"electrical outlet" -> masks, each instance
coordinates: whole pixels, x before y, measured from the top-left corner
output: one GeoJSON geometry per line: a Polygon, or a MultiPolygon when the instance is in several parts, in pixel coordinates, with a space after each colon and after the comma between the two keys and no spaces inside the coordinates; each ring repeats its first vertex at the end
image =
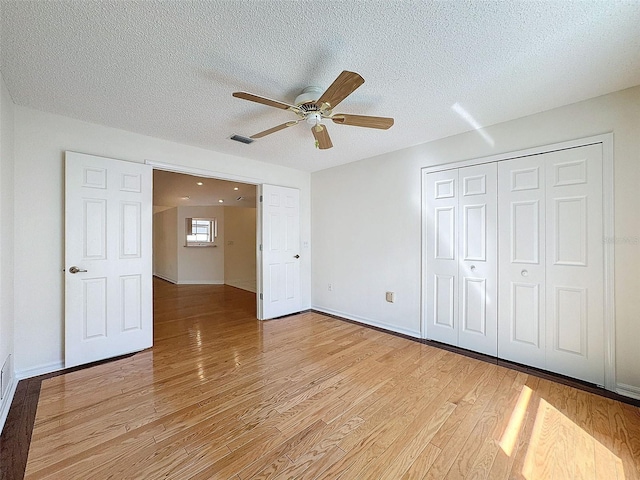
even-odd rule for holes
{"type": "Polygon", "coordinates": [[[328,285],[328,291],[333,291],[333,286],[330,282],[328,285]]]}
{"type": "Polygon", "coordinates": [[[395,292],[391,292],[387,291],[386,294],[386,301],[390,303],[394,303],[395,301],[395,292]]]}

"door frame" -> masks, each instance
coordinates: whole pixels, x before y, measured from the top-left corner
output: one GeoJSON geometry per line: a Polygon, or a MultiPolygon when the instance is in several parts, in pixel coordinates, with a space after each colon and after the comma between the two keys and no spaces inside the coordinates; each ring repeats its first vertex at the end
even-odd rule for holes
{"type": "Polygon", "coordinates": [[[261,179],[245,176],[216,171],[154,161],[152,160],[145,160],[145,164],[149,165],[155,170],[160,170],[203,177],[248,184],[256,186],[256,240],[258,247],[256,251],[256,316],[258,320],[264,320],[261,298],[262,294],[262,253],[261,249],[263,232],[261,219],[262,207],[260,200],[262,193],[262,186],[265,182],[261,179]]]}
{"type": "Polygon", "coordinates": [[[601,144],[603,156],[603,220],[604,290],[604,315],[603,319],[604,335],[604,351],[605,389],[615,392],[617,388],[615,363],[616,359],[615,348],[615,242],[605,240],[613,239],[615,235],[614,174],[614,155],[613,132],[535,147],[450,163],[441,163],[421,169],[421,189],[422,195],[421,220],[422,224],[421,237],[421,338],[427,338],[426,323],[426,297],[425,292],[427,275],[426,262],[427,255],[426,246],[427,231],[426,212],[427,201],[426,188],[426,174],[463,167],[519,158],[590,145],[601,144]]]}

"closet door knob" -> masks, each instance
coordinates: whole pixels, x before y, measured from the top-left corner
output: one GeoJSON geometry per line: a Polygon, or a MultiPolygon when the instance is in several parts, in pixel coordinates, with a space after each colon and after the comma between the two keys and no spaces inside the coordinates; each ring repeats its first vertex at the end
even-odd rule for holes
{"type": "Polygon", "coordinates": [[[470,269],[471,271],[475,271],[476,270],[476,266],[475,265],[471,265],[470,269]]]}
{"type": "Polygon", "coordinates": [[[525,269],[524,268],[521,272],[521,276],[525,277],[528,276],[528,271],[525,269]]]}

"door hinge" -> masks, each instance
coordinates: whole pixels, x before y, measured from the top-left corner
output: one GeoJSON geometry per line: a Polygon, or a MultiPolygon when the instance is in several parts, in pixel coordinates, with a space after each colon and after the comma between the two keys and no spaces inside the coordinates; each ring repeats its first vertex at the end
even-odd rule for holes
{"type": "Polygon", "coordinates": [[[263,295],[261,292],[259,296],[260,300],[263,300],[263,295]]]}
{"type": "Polygon", "coordinates": [[[263,250],[263,246],[261,243],[259,246],[259,250],[262,251],[263,250]]]}
{"type": "Polygon", "coordinates": [[[264,202],[263,201],[263,197],[261,194],[259,198],[260,203],[264,202]]]}

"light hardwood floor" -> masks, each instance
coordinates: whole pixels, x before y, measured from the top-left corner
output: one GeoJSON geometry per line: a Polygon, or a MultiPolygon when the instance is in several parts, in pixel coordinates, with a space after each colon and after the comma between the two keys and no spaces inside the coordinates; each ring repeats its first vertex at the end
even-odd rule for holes
{"type": "Polygon", "coordinates": [[[639,480],[640,476],[640,409],[550,381],[314,313],[307,313],[262,323],[255,320],[255,295],[227,286],[176,286],[155,280],[155,346],[128,358],[45,380],[42,385],[25,478],[84,479],[171,479],[323,478],[328,479],[427,479],[486,478],[639,480]]]}

